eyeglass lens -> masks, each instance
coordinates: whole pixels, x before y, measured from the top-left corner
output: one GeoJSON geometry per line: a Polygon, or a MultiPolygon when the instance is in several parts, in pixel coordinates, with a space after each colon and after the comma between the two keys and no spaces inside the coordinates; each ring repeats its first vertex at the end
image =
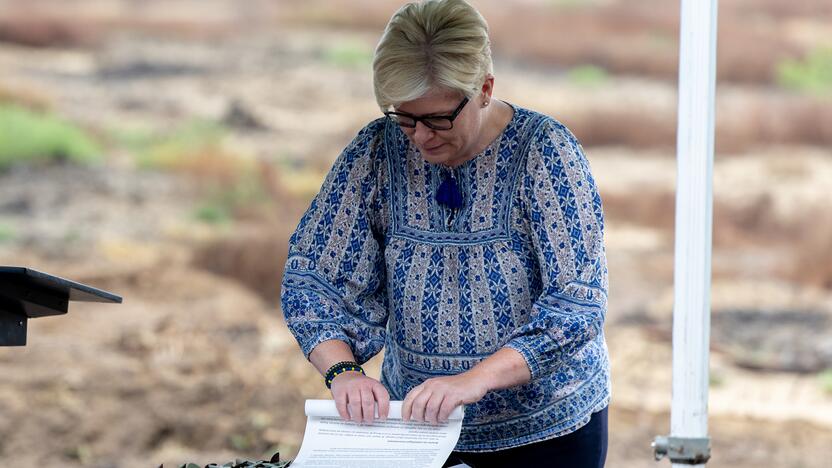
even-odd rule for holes
{"type": "MultiPolygon", "coordinates": [[[[439,117],[435,118],[422,118],[418,119],[426,126],[430,128],[439,130],[452,128],[452,122],[450,119],[443,117],[439,117]]],[[[415,128],[417,120],[410,116],[403,115],[391,114],[390,117],[401,126],[411,128],[415,128]]]]}

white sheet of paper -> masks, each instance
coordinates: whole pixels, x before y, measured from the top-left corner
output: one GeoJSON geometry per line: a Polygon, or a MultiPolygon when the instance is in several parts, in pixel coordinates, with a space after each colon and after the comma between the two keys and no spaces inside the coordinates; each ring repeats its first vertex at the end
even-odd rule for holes
{"type": "Polygon", "coordinates": [[[437,424],[401,420],[402,401],[391,401],[388,419],[384,422],[376,420],[371,424],[361,424],[341,420],[333,400],[306,400],[305,411],[308,418],[302,445],[298,454],[292,463],[292,468],[441,468],[454,448],[460,436],[464,411],[462,407],[455,408],[446,424],[437,424]]]}

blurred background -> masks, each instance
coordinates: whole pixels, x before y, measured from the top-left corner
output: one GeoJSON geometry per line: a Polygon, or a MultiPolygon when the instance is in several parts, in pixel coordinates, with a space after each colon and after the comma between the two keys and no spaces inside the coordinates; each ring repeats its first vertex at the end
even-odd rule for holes
{"type": "MultiPolygon", "coordinates": [[[[124,297],[123,305],[74,304],[67,316],[31,320],[27,348],[0,348],[0,462],[3,466],[136,467],[229,461],[237,457],[266,458],[279,449],[284,459],[295,456],[304,430],[303,400],[329,397],[320,377],[306,361],[282,321],[278,297],[287,239],[338,153],[364,124],[380,115],[372,95],[371,54],[388,19],[403,2],[391,0],[0,0],[0,264],[26,266],[110,290],[124,297]]],[[[710,403],[713,467],[828,467],[832,437],[832,211],[828,193],[832,176],[832,3],[827,0],[721,0],[719,11],[710,403]]],[[[473,0],[491,25],[497,97],[549,114],[570,127],[584,145],[603,198],[611,285],[606,330],[613,363],[609,467],[652,467],[651,438],[669,433],[676,109],[679,13],[677,0],[473,0]]],[[[377,377],[378,357],[369,366],[377,377]]]]}

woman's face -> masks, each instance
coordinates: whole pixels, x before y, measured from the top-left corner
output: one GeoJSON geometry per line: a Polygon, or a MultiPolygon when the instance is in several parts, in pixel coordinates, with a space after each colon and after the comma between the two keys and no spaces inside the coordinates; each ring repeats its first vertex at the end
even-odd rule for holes
{"type": "MultiPolygon", "coordinates": [[[[452,166],[459,165],[471,157],[479,139],[483,121],[481,101],[483,96],[479,94],[472,98],[462,109],[453,122],[453,128],[449,130],[435,130],[425,126],[423,122],[417,122],[415,128],[400,127],[420,152],[423,158],[431,163],[452,166]]],[[[435,89],[414,100],[405,102],[396,107],[396,111],[417,116],[440,115],[451,115],[465,96],[457,91],[442,89],[435,89]]]]}

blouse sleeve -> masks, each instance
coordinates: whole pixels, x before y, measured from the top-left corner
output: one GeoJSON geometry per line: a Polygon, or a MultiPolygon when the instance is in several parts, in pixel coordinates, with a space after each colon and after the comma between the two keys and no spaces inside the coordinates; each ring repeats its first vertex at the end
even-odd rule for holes
{"type": "Polygon", "coordinates": [[[380,159],[377,155],[381,133],[381,121],[375,121],[363,129],[340,155],[289,241],[289,250],[282,283],[281,304],[288,327],[297,340],[306,358],[320,342],[334,339],[344,341],[350,346],[357,361],[363,364],[381,350],[385,340],[388,311],[385,289],[385,273],[382,244],[377,233],[374,213],[377,209],[378,190],[377,179],[380,159]]]}
{"type": "Polygon", "coordinates": [[[603,235],[603,218],[601,200],[580,143],[568,129],[554,120],[549,120],[530,147],[523,187],[523,196],[534,251],[538,260],[542,285],[542,293],[533,300],[530,322],[514,331],[506,346],[520,352],[527,362],[533,379],[549,373],[556,367],[577,356],[584,347],[602,334],[606,313],[608,281],[603,235]]]}

